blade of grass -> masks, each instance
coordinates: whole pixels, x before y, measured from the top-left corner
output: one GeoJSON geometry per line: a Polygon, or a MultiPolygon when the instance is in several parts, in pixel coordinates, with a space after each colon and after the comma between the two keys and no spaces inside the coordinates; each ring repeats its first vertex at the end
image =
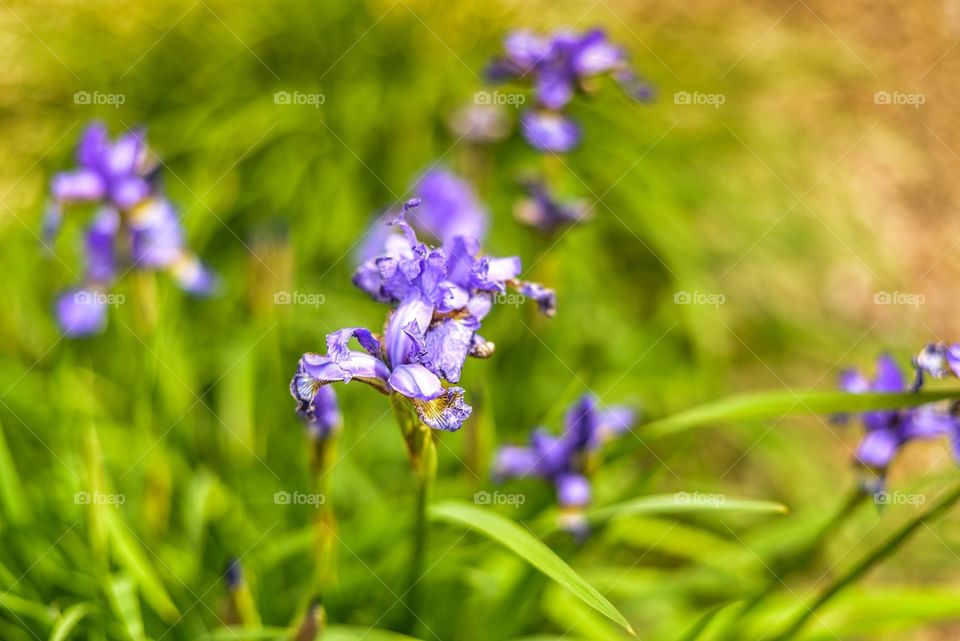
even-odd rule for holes
{"type": "Polygon", "coordinates": [[[429,511],[431,519],[452,523],[476,530],[515,553],[587,604],[634,634],[633,630],[623,615],[598,591],[584,580],[552,550],[521,526],[493,511],[458,501],[448,501],[430,506],[429,511]]]}
{"type": "Polygon", "coordinates": [[[915,393],[870,393],[856,394],[832,391],[796,392],[785,390],[737,395],[701,405],[643,425],[638,431],[647,437],[660,437],[707,425],[732,421],[774,419],[789,414],[830,414],[916,406],[947,399],[960,397],[960,390],[940,390],[915,393]]]}
{"type": "Polygon", "coordinates": [[[48,641],[65,641],[73,630],[82,619],[92,611],[92,606],[87,603],[79,603],[66,608],[54,625],[48,641]]]}

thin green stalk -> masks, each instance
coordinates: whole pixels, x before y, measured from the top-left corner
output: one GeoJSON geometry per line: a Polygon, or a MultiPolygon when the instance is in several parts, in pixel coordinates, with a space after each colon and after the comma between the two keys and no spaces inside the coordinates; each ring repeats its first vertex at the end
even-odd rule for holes
{"type": "Polygon", "coordinates": [[[860,578],[875,565],[889,556],[921,526],[942,516],[960,500],[960,481],[953,488],[943,494],[939,500],[927,510],[903,526],[872,552],[862,559],[820,593],[816,600],[780,635],[774,638],[774,641],[787,641],[797,635],[811,617],[842,590],[860,578]]]}
{"type": "Polygon", "coordinates": [[[803,567],[821,551],[828,538],[855,512],[857,508],[869,495],[858,489],[851,492],[832,517],[825,522],[800,550],[794,552],[787,563],[771,569],[773,575],[763,589],[752,597],[736,615],[722,637],[731,641],[739,635],[741,624],[746,616],[766,600],[789,577],[803,567]]]}
{"type": "Polygon", "coordinates": [[[413,634],[420,619],[420,594],[419,585],[422,578],[425,552],[428,535],[428,525],[427,510],[437,466],[437,454],[431,429],[420,421],[418,416],[412,411],[407,400],[402,398],[392,398],[395,414],[405,440],[417,483],[417,491],[412,533],[411,552],[408,574],[407,587],[402,597],[406,612],[406,629],[413,634]]]}

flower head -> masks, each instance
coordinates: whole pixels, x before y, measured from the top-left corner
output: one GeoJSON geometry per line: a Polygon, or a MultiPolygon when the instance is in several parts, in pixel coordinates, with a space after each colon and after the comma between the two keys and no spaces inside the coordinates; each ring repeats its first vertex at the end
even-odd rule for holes
{"type": "MultiPolygon", "coordinates": [[[[956,454],[960,455],[960,419],[949,410],[933,403],[915,408],[871,411],[862,413],[860,417],[865,429],[865,434],[856,451],[856,460],[879,473],[882,478],[893,459],[905,444],[912,440],[950,436],[956,454]]],[[[877,392],[894,393],[906,391],[907,385],[903,374],[891,357],[882,354],[877,361],[875,378],[871,381],[855,370],[847,370],[841,374],[840,386],[843,390],[853,393],[877,392]]]]}
{"type": "Polygon", "coordinates": [[[553,436],[541,427],[534,431],[528,447],[506,446],[499,451],[494,468],[494,474],[497,479],[535,477],[550,481],[554,486],[558,504],[562,507],[576,510],[583,509],[590,501],[590,486],[587,477],[587,457],[605,442],[630,429],[636,421],[636,414],[630,407],[618,406],[603,409],[594,395],[586,394],[570,407],[566,415],[564,431],[560,436],[553,436]]]}
{"type": "Polygon", "coordinates": [[[54,176],[52,184],[53,205],[45,217],[44,232],[49,239],[58,231],[65,205],[81,202],[93,203],[99,206],[84,234],[85,275],[83,285],[62,295],[57,304],[57,318],[65,333],[73,337],[84,336],[101,331],[105,325],[106,305],[103,301],[106,292],[116,279],[119,266],[168,271],[185,291],[202,296],[215,289],[215,277],[186,246],[185,234],[173,205],[157,190],[150,179],[153,173],[141,132],[121,136],[116,142],[110,142],[104,125],[97,123],[90,126],[83,135],[78,153],[80,168],[54,176]]]}
{"type": "Polygon", "coordinates": [[[55,174],[51,184],[52,197],[59,203],[87,202],[98,203],[108,203],[121,209],[129,209],[143,200],[154,190],[149,179],[154,166],[150,161],[141,131],[132,131],[111,142],[104,123],[96,122],[86,128],[77,151],[78,168],[55,174]]]}
{"type": "Polygon", "coordinates": [[[317,414],[317,394],[324,385],[358,379],[385,394],[408,398],[423,425],[446,431],[457,431],[472,410],[463,400],[463,389],[452,385],[459,381],[467,356],[490,357],[494,346],[479,335],[480,322],[491,309],[494,295],[511,287],[528,290],[541,307],[552,313],[556,304],[553,291],[517,279],[521,266],[518,258],[493,258],[481,255],[476,238],[460,235],[449,237],[441,249],[419,242],[404,214],[421,205],[419,198],[406,202],[401,213],[393,223],[402,233],[389,236],[384,254],[366,260],[354,275],[354,283],[376,300],[392,305],[382,337],[365,328],[347,328],[327,335],[327,354],[307,353],[301,359],[291,387],[301,415],[317,414]],[[348,347],[353,339],[361,346],[359,350],[348,347]]]}
{"type": "Polygon", "coordinates": [[[913,388],[918,390],[923,385],[925,375],[936,380],[952,376],[960,376],[960,342],[949,345],[945,343],[928,343],[913,360],[913,364],[916,374],[916,378],[913,384],[913,388]]]}
{"type": "Polygon", "coordinates": [[[643,100],[651,95],[649,88],[630,70],[624,50],[610,42],[603,30],[596,29],[580,34],[562,31],[547,37],[523,30],[512,32],[505,38],[503,55],[493,60],[487,71],[488,78],[493,82],[526,81],[533,87],[537,106],[521,117],[521,131],[528,142],[537,149],[555,152],[570,151],[579,141],[579,129],[574,122],[559,114],[578,93],[587,93],[591,79],[605,74],[612,75],[632,98],[643,100]]]}

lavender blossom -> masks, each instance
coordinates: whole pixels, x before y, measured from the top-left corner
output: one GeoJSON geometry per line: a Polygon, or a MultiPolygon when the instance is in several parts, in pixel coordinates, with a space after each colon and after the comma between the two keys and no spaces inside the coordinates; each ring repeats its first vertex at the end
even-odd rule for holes
{"type": "Polygon", "coordinates": [[[577,512],[589,504],[591,493],[586,471],[586,459],[605,442],[629,430],[636,421],[636,414],[631,408],[620,406],[603,409],[594,395],[586,394],[570,407],[566,415],[564,433],[558,437],[550,434],[541,427],[534,431],[528,447],[506,446],[499,451],[494,468],[494,474],[497,479],[536,477],[546,480],[553,484],[558,504],[563,507],[577,512]]]}
{"type": "MultiPolygon", "coordinates": [[[[955,456],[960,460],[960,420],[951,409],[937,404],[929,404],[914,408],[868,411],[859,415],[866,431],[855,453],[857,461],[878,473],[881,479],[892,461],[905,444],[915,439],[924,439],[948,436],[953,446],[955,456]]],[[[847,370],[841,374],[840,388],[852,393],[876,392],[895,393],[907,391],[907,385],[903,375],[891,357],[882,354],[877,360],[876,375],[872,382],[855,370],[847,370]]]]}

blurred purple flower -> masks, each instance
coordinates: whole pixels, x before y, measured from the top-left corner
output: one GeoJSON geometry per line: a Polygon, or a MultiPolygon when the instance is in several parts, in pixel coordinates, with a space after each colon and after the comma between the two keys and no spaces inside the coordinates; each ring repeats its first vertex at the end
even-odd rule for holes
{"type": "Polygon", "coordinates": [[[419,195],[422,204],[410,213],[411,219],[410,223],[419,230],[424,231],[444,244],[458,236],[469,236],[482,243],[486,233],[488,214],[479,201],[472,187],[462,178],[450,171],[442,168],[433,168],[424,173],[414,186],[413,191],[419,195]]]}
{"type": "MultiPolygon", "coordinates": [[[[879,472],[881,477],[902,447],[911,440],[950,436],[955,456],[960,460],[960,418],[936,405],[930,404],[914,408],[868,411],[859,415],[866,431],[854,455],[859,462],[879,472]]],[[[907,385],[902,372],[889,355],[881,355],[877,360],[875,379],[871,381],[855,370],[845,370],[840,378],[840,389],[853,393],[875,392],[880,393],[897,393],[907,391],[907,385]]]]}
{"type": "Polygon", "coordinates": [[[79,338],[96,334],[102,331],[106,324],[107,299],[101,290],[89,288],[76,288],[63,293],[56,302],[56,315],[59,325],[66,336],[73,338],[79,338]]]}
{"type": "Polygon", "coordinates": [[[536,429],[533,433],[528,447],[505,446],[499,451],[494,468],[494,475],[497,479],[535,477],[547,480],[554,485],[558,504],[566,508],[582,508],[590,502],[590,486],[586,476],[586,460],[589,454],[599,448],[601,444],[629,430],[636,421],[636,414],[631,408],[620,406],[603,409],[593,395],[585,394],[566,412],[564,433],[559,437],[551,435],[542,428],[536,429]]]}
{"type": "Polygon", "coordinates": [[[527,81],[533,88],[538,106],[521,117],[521,130],[527,141],[537,149],[560,153],[571,150],[579,141],[579,129],[573,122],[557,113],[567,107],[576,94],[588,92],[588,83],[592,78],[606,74],[612,75],[631,98],[645,100],[653,94],[650,88],[629,68],[624,50],[610,42],[604,31],[596,29],[580,34],[562,31],[547,37],[523,30],[515,31],[507,35],[504,44],[504,54],[491,62],[486,74],[492,82],[527,81]]]}
{"type": "Polygon", "coordinates": [[[105,324],[106,304],[90,303],[80,308],[74,301],[76,293],[95,293],[102,298],[113,283],[120,263],[129,263],[131,268],[163,269],[171,273],[181,288],[190,293],[204,295],[211,293],[216,286],[215,277],[186,246],[184,230],[171,203],[153,187],[149,179],[154,167],[148,163],[148,153],[141,132],[127,134],[111,142],[103,125],[95,122],[83,134],[77,155],[80,168],[58,174],[52,181],[53,202],[44,216],[44,236],[51,240],[59,229],[65,206],[79,201],[100,205],[85,233],[83,247],[86,266],[83,286],[61,297],[57,305],[57,320],[68,336],[86,335],[101,330],[105,324]]]}
{"type": "Polygon", "coordinates": [[[533,180],[523,184],[528,197],[518,203],[515,212],[517,218],[521,221],[534,227],[544,233],[550,233],[560,228],[580,223],[586,219],[589,213],[584,201],[565,202],[558,199],[550,193],[546,185],[541,181],[533,180]]]}
{"type": "Polygon", "coordinates": [[[148,178],[152,168],[148,161],[148,156],[142,130],[130,132],[111,142],[105,124],[95,121],[84,131],[77,153],[78,168],[56,174],[51,183],[52,198],[61,203],[84,202],[109,203],[121,209],[129,209],[144,200],[152,191],[148,178]]]}
{"type": "Polygon", "coordinates": [[[926,345],[913,360],[916,377],[912,387],[916,390],[920,389],[924,381],[924,377],[928,376],[934,379],[941,379],[953,376],[960,376],[960,342],[949,345],[945,343],[931,343],[926,345]]]}

